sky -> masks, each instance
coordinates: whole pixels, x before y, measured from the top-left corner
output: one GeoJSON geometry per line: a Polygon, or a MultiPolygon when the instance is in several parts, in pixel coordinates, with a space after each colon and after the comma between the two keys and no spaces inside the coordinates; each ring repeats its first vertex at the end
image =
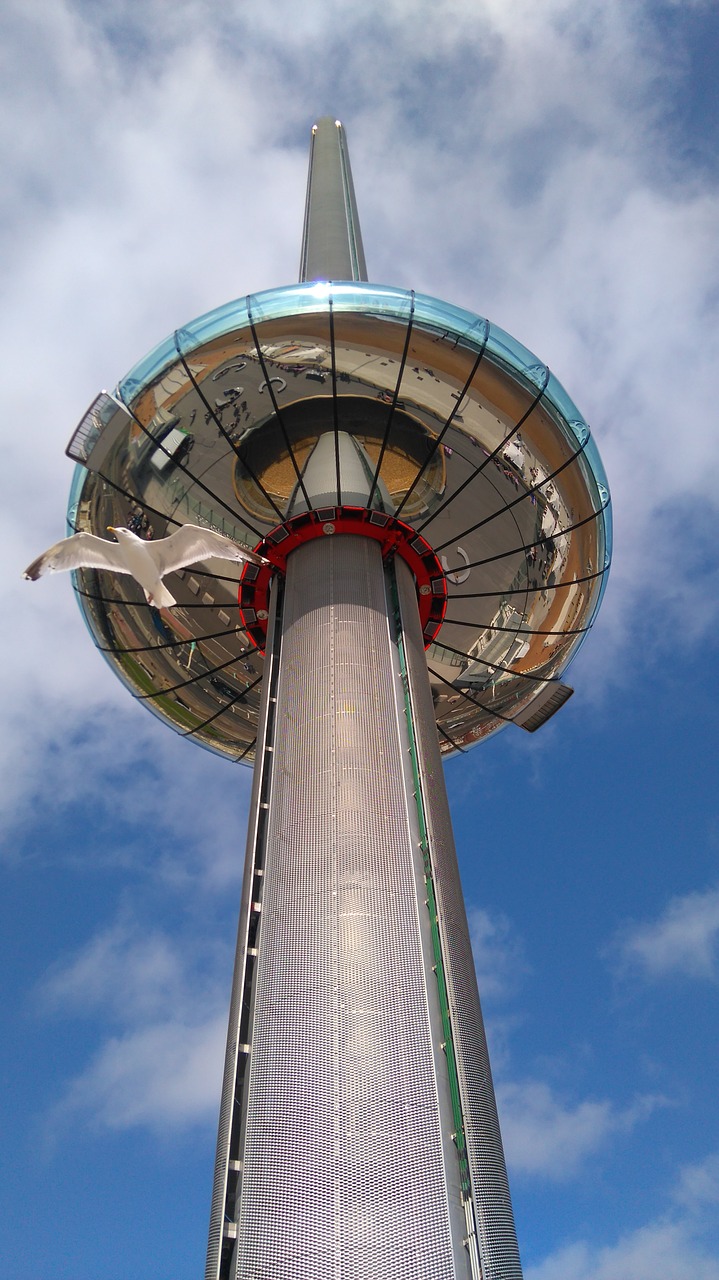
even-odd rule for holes
{"type": "Polygon", "coordinates": [[[1,669],[0,1033],[0,1280],[196,1280],[204,1266],[221,1069],[251,775],[176,737],[131,699],[91,644],[66,577],[23,582],[22,567],[62,534],[72,468],[63,451],[88,403],[174,328],[232,297],[297,280],[310,125],[327,113],[346,125],[370,279],[443,297],[499,323],[549,364],[592,426],[611,484],[615,527],[614,565],[600,616],[567,677],[576,695],[536,736],[510,728],[446,766],[526,1280],[719,1280],[719,1014],[719,809],[716,789],[719,449],[715,394],[719,339],[719,8],[713,0],[320,0],[260,2],[6,0],[0,17],[3,303],[0,314],[5,492],[0,516],[6,650],[1,669]]]}

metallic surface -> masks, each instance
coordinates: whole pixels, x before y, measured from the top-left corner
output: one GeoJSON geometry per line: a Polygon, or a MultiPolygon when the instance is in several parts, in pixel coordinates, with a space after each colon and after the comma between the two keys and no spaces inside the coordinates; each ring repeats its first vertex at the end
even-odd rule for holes
{"type": "Polygon", "coordinates": [[[263,652],[266,646],[267,620],[269,612],[269,594],[278,574],[285,575],[288,556],[298,547],[314,539],[343,534],[371,538],[379,543],[383,561],[401,558],[408,566],[413,576],[425,648],[433,641],[444,619],[447,599],[446,580],[440,563],[429,545],[415,530],[382,511],[344,506],[323,508],[288,519],[258,545],[259,555],[269,558],[264,566],[248,562],[243,568],[240,593],[240,616],[248,633],[263,652]]]}
{"type": "Polygon", "coordinates": [[[244,869],[220,1106],[205,1280],[227,1280],[236,1274],[237,1225],[244,1139],[245,1090],[248,1072],[250,1041],[252,1034],[252,1002],[257,959],[265,857],[268,801],[272,777],[277,688],[281,647],[280,632],[282,586],[279,582],[275,587],[270,611],[269,644],[252,789],[244,869]]]}
{"type": "MultiPolygon", "coordinates": [[[[609,562],[608,491],[588,428],[562,388],[533,356],[484,320],[419,295],[354,283],[342,286],[294,286],[238,301],[178,331],[125,378],[112,396],[100,395],[74,435],[69,451],[79,462],[70,503],[70,526],[103,535],[108,525],[127,525],[134,517],[158,538],[185,522],[208,525],[253,547],[297,506],[310,506],[303,472],[320,441],[329,454],[348,436],[374,468],[366,500],[414,527],[431,544],[445,568],[449,597],[444,623],[427,656],[442,754],[467,748],[531,708],[531,703],[566,667],[596,612],[609,562]]],[[[176,730],[231,759],[253,761],[265,659],[242,627],[237,604],[240,571],[224,562],[208,562],[167,578],[179,606],[171,611],[150,609],[136,583],[91,570],[80,571],[74,580],[93,638],[131,691],[176,730]]],[[[342,450],[338,447],[337,488],[343,490],[342,450]]]]}
{"type": "Polygon", "coordinates": [[[426,668],[422,636],[418,624],[413,584],[403,565],[396,566],[402,627],[406,651],[419,765],[419,779],[425,801],[430,852],[451,1024],[455,1049],[473,1195],[474,1215],[483,1280],[522,1280],[521,1267],[474,962],[454,842],[452,826],[426,668]]]}
{"type": "Polygon", "coordinates": [[[312,129],[307,191],[299,276],[300,281],[327,280],[353,280],[364,281],[368,279],[345,133],[342,123],[325,116],[312,129]]]}
{"type": "Polygon", "coordinates": [[[267,820],[256,978],[252,993],[248,1081],[244,1093],[240,1196],[237,1205],[237,1275],[244,1280],[319,1280],[340,1275],[344,1280],[468,1280],[470,1273],[453,1119],[410,770],[401,768],[409,748],[380,547],[369,539],[341,536],[300,547],[288,560],[267,820]]]}
{"type": "Polygon", "coordinates": [[[384,568],[378,543],[358,536],[339,536],[302,545],[289,556],[286,581],[270,620],[268,658],[271,670],[261,720],[224,1078],[206,1280],[344,1277],[348,1280],[402,1276],[410,1280],[522,1280],[478,993],[434,719],[413,577],[402,560],[384,568]],[[456,1072],[460,1096],[453,1102],[452,1079],[456,1072]]]}

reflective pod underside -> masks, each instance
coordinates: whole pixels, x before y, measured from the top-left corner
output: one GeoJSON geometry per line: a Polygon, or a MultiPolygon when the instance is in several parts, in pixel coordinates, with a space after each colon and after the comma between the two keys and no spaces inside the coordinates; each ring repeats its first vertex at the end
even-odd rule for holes
{"type": "MultiPolygon", "coordinates": [[[[442,628],[427,653],[441,752],[469,747],[520,713],[566,666],[596,612],[609,562],[608,492],[587,426],[545,367],[485,321],[415,295],[356,285],[276,290],[203,317],[146,359],[117,389],[124,406],[102,397],[74,437],[74,455],[87,463],[77,470],[70,506],[71,526],[105,536],[108,525],[134,525],[144,536],[163,537],[185,522],[215,528],[252,547],[295,511],[313,507],[303,477],[322,439],[328,456],[340,438],[350,436],[367,475],[368,506],[390,513],[419,531],[439,556],[447,577],[448,607],[442,628]]],[[[210,560],[167,578],[179,606],[173,611],[152,609],[133,580],[84,569],[75,576],[79,599],[94,639],[132,692],[180,732],[234,760],[253,761],[264,658],[243,626],[238,609],[239,566],[210,560]]],[[[343,502],[342,452],[338,447],[331,499],[343,502]]]]}

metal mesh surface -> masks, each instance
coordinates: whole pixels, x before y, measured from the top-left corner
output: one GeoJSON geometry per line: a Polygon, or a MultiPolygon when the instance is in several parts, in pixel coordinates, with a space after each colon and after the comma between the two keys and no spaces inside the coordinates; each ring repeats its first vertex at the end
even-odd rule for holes
{"type": "Polygon", "coordinates": [[[381,560],[377,545],[359,537],[334,537],[311,543],[292,554],[288,567],[253,1029],[238,1238],[237,1277],[247,1280],[455,1280],[441,1124],[418,911],[416,873],[402,768],[396,693],[381,560]]]}
{"type": "Polygon", "coordinates": [[[458,867],[416,601],[414,585],[406,567],[398,561],[396,569],[418,747],[422,787],[425,795],[440,929],[457,1058],[483,1280],[523,1280],[473,958],[458,867]]]}
{"type": "Polygon", "coordinates": [[[273,593],[269,633],[274,640],[267,659],[251,798],[242,895],[239,918],[220,1108],[205,1280],[228,1280],[234,1273],[234,1250],[236,1203],[242,1159],[242,1114],[246,1067],[246,1039],[249,1034],[249,1014],[253,991],[255,936],[261,893],[259,886],[263,875],[265,818],[264,808],[271,777],[275,697],[280,656],[277,631],[278,593],[276,589],[273,593]]]}

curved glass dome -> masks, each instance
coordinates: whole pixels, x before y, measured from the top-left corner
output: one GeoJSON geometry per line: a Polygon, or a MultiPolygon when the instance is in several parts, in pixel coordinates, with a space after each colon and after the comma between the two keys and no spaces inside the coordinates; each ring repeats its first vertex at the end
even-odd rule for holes
{"type": "MultiPolygon", "coordinates": [[[[532,353],[487,320],[421,294],[361,283],[295,285],[246,297],[209,313],[174,333],[131,370],[112,394],[100,393],[74,433],[67,453],[77,461],[67,517],[71,528],[106,536],[107,527],[127,525],[147,537],[163,538],[183,523],[206,525],[251,548],[308,505],[303,474],[323,434],[350,441],[340,454],[366,473],[366,504],[414,528],[433,548],[445,573],[448,601],[444,621],[427,653],[442,752],[465,749],[509,721],[531,726],[535,708],[546,703],[596,614],[609,567],[611,530],[608,484],[588,426],[560,384],[532,353]]],[[[94,641],[132,693],[177,731],[233,760],[253,760],[264,660],[237,606],[241,566],[211,559],[167,578],[178,607],[160,611],[148,605],[135,580],[85,568],[74,575],[75,589],[94,641]]],[[[340,473],[337,495],[323,495],[323,502],[350,502],[340,473]]]]}

